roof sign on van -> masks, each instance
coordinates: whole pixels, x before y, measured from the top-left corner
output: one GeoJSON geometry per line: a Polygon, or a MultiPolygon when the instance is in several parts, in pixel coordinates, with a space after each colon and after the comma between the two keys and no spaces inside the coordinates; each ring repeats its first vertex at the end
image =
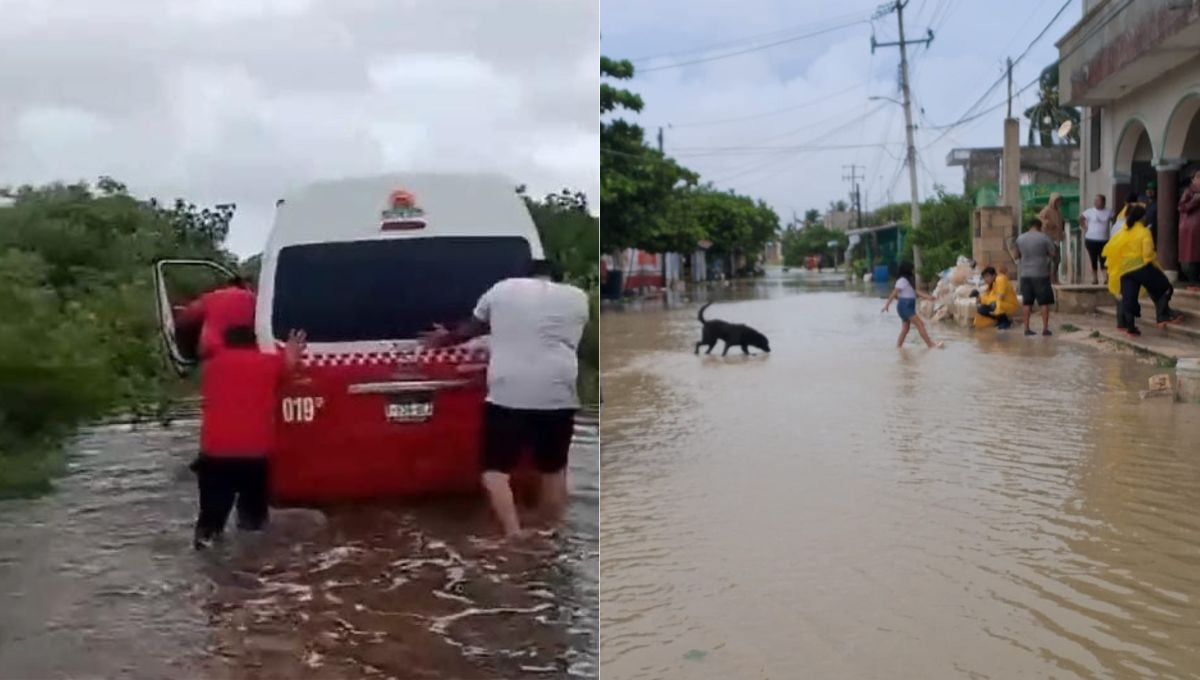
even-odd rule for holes
{"type": "Polygon", "coordinates": [[[388,203],[389,207],[382,212],[381,230],[387,231],[423,229],[426,225],[424,218],[424,211],[418,206],[412,193],[403,189],[397,189],[390,194],[388,203]]]}

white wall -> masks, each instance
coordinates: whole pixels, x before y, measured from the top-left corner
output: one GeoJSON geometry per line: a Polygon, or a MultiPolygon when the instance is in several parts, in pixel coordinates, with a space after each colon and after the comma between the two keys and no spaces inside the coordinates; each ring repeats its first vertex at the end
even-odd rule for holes
{"type": "MultiPolygon", "coordinates": [[[[1103,108],[1101,138],[1101,165],[1098,171],[1091,171],[1091,132],[1090,109],[1084,108],[1084,118],[1081,124],[1081,188],[1083,196],[1091,196],[1097,193],[1111,194],[1115,157],[1122,132],[1131,121],[1140,120],[1148,132],[1155,162],[1166,159],[1164,147],[1168,120],[1178,104],[1189,94],[1200,95],[1200,56],[1121,99],[1103,108]]],[[[1172,125],[1187,124],[1187,120],[1173,120],[1172,125]]],[[[1120,169],[1128,173],[1128,167],[1120,169]]]]}

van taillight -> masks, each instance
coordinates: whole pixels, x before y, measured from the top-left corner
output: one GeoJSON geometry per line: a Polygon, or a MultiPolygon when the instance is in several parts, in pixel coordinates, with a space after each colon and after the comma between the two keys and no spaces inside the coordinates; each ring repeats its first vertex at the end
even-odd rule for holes
{"type": "Polygon", "coordinates": [[[384,221],[381,225],[381,231],[407,231],[425,229],[426,223],[422,220],[392,220],[384,221]]]}

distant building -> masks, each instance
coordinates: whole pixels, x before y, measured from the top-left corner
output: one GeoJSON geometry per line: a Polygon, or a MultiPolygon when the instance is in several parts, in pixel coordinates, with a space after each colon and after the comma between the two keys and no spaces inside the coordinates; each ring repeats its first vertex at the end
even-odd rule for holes
{"type": "Polygon", "coordinates": [[[823,222],[826,227],[833,230],[844,232],[848,231],[856,226],[856,214],[852,211],[826,211],[823,222]]]}
{"type": "MultiPolygon", "coordinates": [[[[1075,146],[1062,145],[1047,147],[1020,147],[1021,184],[1025,186],[1037,184],[1054,184],[1078,181],[1080,176],[1079,160],[1081,151],[1075,146]]],[[[998,187],[1000,183],[1003,147],[989,148],[962,148],[952,150],[946,160],[948,166],[963,166],[964,190],[970,192],[985,187],[998,187]]]]}
{"type": "Polygon", "coordinates": [[[1175,205],[1186,176],[1200,167],[1200,0],[1084,0],[1082,19],[1059,40],[1060,102],[1082,108],[1080,194],[1085,201],[1095,194],[1107,194],[1110,207],[1120,210],[1129,191],[1143,192],[1152,180],[1158,185],[1158,254],[1166,269],[1177,271],[1178,216],[1175,205]]]}

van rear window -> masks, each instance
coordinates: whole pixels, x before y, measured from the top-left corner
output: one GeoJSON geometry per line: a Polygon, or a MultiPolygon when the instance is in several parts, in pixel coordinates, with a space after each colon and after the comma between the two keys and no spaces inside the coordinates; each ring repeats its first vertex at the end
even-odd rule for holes
{"type": "Polygon", "coordinates": [[[440,237],[309,244],[286,247],[280,251],[275,274],[272,326],[277,339],[284,339],[290,329],[304,329],[310,342],[343,342],[415,338],[434,323],[455,324],[468,318],[480,296],[498,280],[524,274],[532,258],[529,243],[522,237],[440,237]]]}

